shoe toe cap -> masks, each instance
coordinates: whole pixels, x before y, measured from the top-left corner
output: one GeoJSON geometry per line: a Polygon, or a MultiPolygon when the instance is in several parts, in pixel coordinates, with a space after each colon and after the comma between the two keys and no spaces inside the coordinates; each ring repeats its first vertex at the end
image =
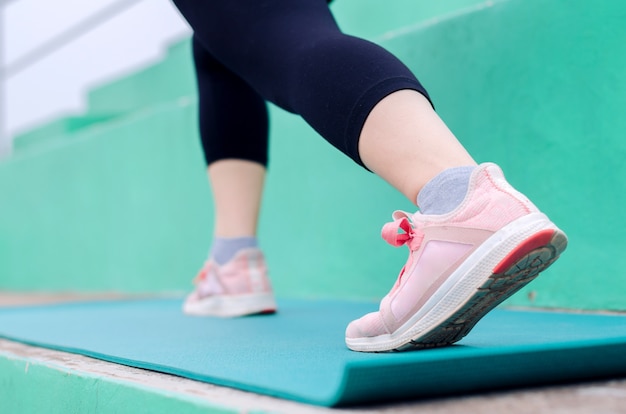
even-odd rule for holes
{"type": "Polygon", "coordinates": [[[388,333],[384,325],[379,312],[374,312],[367,314],[360,318],[351,322],[346,329],[346,338],[357,339],[355,338],[374,337],[388,333]]]}

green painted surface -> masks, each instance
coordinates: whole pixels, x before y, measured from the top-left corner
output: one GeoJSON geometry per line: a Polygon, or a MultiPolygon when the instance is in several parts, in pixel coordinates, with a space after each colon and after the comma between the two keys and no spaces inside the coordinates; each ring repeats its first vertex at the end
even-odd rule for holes
{"type": "MultiPolygon", "coordinates": [[[[160,107],[142,115],[78,136],[71,145],[59,146],[51,157],[47,152],[17,156],[0,166],[0,187],[12,192],[13,196],[0,199],[0,211],[20,211],[15,219],[0,222],[0,270],[2,287],[13,289],[160,291],[185,290],[205,256],[211,233],[211,201],[195,129],[195,106],[173,104],[160,107]]],[[[348,293],[354,297],[374,297],[389,283],[390,277],[377,277],[376,272],[386,270],[391,259],[400,267],[404,252],[387,247],[379,236],[379,223],[385,223],[394,207],[410,208],[410,204],[375,176],[365,172],[320,139],[296,117],[275,109],[273,129],[292,131],[298,136],[275,134],[271,153],[272,161],[261,225],[261,238],[270,260],[277,291],[281,295],[344,296],[346,286],[334,286],[333,275],[350,274],[354,282],[363,277],[348,293]],[[323,261],[302,269],[302,257],[313,251],[330,258],[338,248],[352,255],[352,259],[323,261]],[[363,210],[363,204],[373,216],[374,226],[362,226],[362,214],[349,213],[363,210]],[[362,252],[380,250],[382,255],[361,260],[362,252]],[[313,175],[318,157],[325,160],[325,168],[313,175]],[[322,202],[318,195],[326,191],[333,196],[322,202]],[[346,249],[346,234],[357,235],[346,249]],[[371,203],[371,194],[375,194],[379,202],[371,203]],[[346,183],[350,183],[350,191],[345,191],[346,183]]]]}
{"type": "MultiPolygon", "coordinates": [[[[626,2],[607,1],[596,4],[558,0],[514,0],[489,3],[449,2],[456,7],[479,5],[447,18],[428,21],[388,8],[394,26],[385,26],[374,17],[379,5],[366,12],[351,3],[335,3],[341,25],[373,38],[394,28],[411,26],[379,39],[412,67],[431,93],[441,114],[478,160],[501,163],[511,181],[548,213],[570,235],[571,245],[562,260],[511,302],[515,304],[564,307],[626,309],[625,243],[618,230],[626,228],[626,218],[618,209],[626,202],[624,190],[626,147],[622,138],[626,120],[621,116],[626,88],[624,41],[626,37],[626,2]]],[[[55,145],[19,152],[0,167],[0,289],[54,290],[184,291],[204,258],[211,235],[211,200],[197,137],[194,104],[193,85],[188,44],[175,45],[166,61],[132,76],[99,88],[89,96],[93,114],[127,112],[103,126],[75,131],[70,141],[55,141],[55,145]]],[[[365,172],[324,142],[296,116],[272,109],[271,165],[261,223],[261,242],[267,253],[279,295],[374,298],[387,293],[407,253],[385,245],[378,233],[394,209],[411,209],[411,205],[374,175],[365,172]]],[[[426,19],[437,15],[442,2],[420,14],[426,19]]]]}
{"type": "Polygon", "coordinates": [[[492,1],[478,0],[440,0],[436,1],[396,0],[392,1],[370,0],[334,0],[331,7],[339,25],[345,32],[370,39],[374,39],[388,32],[392,32],[402,28],[409,27],[424,21],[439,19],[478,5],[492,3],[492,1]]]}
{"type": "Polygon", "coordinates": [[[38,147],[42,145],[48,145],[69,139],[77,132],[85,128],[104,123],[109,121],[117,116],[109,113],[108,115],[98,115],[76,116],[62,118],[28,131],[15,137],[13,145],[15,151],[23,152],[26,149],[38,147]]]}
{"type": "Polygon", "coordinates": [[[154,109],[149,113],[78,135],[70,143],[60,145],[51,152],[29,152],[0,164],[0,188],[12,197],[0,197],[0,211],[12,213],[0,222],[0,282],[5,288],[18,289],[155,291],[186,287],[206,251],[210,233],[209,216],[211,207],[202,158],[195,134],[195,110],[192,106],[175,104],[154,109]]]}
{"type": "Polygon", "coordinates": [[[191,49],[189,40],[185,40],[175,44],[169,48],[167,58],[133,74],[95,88],[88,93],[89,111],[95,113],[130,112],[158,104],[172,101],[184,96],[195,95],[195,78],[193,72],[191,49]]]}
{"type": "Polygon", "coordinates": [[[141,386],[128,382],[120,381],[100,375],[89,374],[83,371],[73,370],[32,359],[15,357],[0,352],[0,412],[21,414],[38,413],[54,414],[87,413],[111,414],[120,412],[135,413],[167,414],[176,413],[193,414],[197,413],[216,414],[234,413],[238,411],[226,409],[199,399],[195,399],[176,393],[141,386]]]}

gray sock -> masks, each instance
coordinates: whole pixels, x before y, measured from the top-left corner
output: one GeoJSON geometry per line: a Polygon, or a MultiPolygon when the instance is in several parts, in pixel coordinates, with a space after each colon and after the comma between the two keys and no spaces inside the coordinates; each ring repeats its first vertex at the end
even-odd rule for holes
{"type": "Polygon", "coordinates": [[[476,166],[466,166],[446,169],[428,182],[419,193],[417,199],[417,203],[422,214],[431,215],[435,215],[444,214],[453,211],[463,200],[467,192],[470,177],[476,166]]]}
{"type": "Polygon", "coordinates": [[[251,237],[235,237],[231,238],[219,237],[214,237],[210,253],[210,257],[220,265],[224,264],[231,260],[237,253],[243,249],[250,248],[254,248],[258,247],[258,242],[256,237],[249,236],[251,237]]]}

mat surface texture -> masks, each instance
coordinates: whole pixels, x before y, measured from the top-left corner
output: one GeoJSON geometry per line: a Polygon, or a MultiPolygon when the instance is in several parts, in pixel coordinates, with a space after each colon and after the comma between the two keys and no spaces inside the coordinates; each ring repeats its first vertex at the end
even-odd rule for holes
{"type": "Polygon", "coordinates": [[[624,376],[626,371],[626,316],[590,315],[548,312],[496,310],[485,317],[468,336],[457,345],[446,348],[402,353],[368,354],[349,351],[343,343],[344,327],[351,320],[377,308],[373,303],[333,301],[279,300],[280,312],[276,314],[233,319],[200,318],[181,314],[181,301],[172,299],[147,300],[95,302],[0,309],[0,337],[45,347],[82,354],[122,364],[174,374],[202,381],[319,405],[336,406],[395,400],[403,400],[514,387],[624,376]]]}

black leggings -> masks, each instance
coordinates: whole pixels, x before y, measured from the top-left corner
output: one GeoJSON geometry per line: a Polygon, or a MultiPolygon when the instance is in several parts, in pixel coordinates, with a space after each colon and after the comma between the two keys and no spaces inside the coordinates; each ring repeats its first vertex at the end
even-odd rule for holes
{"type": "Polygon", "coordinates": [[[413,89],[428,97],[427,92],[407,67],[387,51],[373,43],[343,34],[338,27],[325,0],[173,0],[194,31],[193,46],[199,93],[200,131],[207,164],[226,158],[246,159],[267,165],[268,120],[266,100],[286,110],[300,115],[324,138],[359,164],[363,165],[358,152],[358,142],[362,127],[372,108],[387,95],[402,89],[413,89]]]}

